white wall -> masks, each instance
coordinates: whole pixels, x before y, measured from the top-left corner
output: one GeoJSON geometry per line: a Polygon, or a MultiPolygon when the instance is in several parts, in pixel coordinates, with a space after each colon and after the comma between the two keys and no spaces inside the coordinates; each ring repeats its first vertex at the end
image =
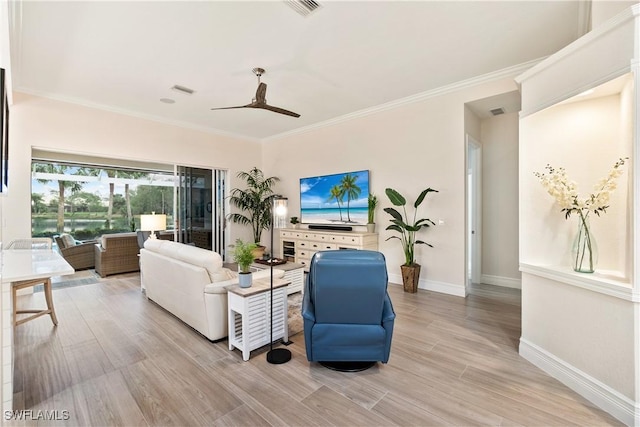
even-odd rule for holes
{"type": "Polygon", "coordinates": [[[523,109],[520,122],[520,253],[522,274],[522,334],[519,354],[628,425],[640,425],[640,312],[637,271],[638,242],[632,219],[637,218],[638,182],[637,178],[639,121],[638,62],[638,26],[640,7],[634,6],[606,25],[596,26],[593,31],[516,78],[521,85],[523,109]],[[581,195],[589,194],[599,179],[605,177],[617,159],[627,156],[634,160],[627,164],[606,214],[591,219],[591,224],[600,248],[600,265],[593,274],[574,273],[567,255],[577,226],[575,217],[567,221],[552,197],[545,191],[533,175],[533,171],[543,171],[546,164],[565,167],[570,178],[576,181],[581,195]],[[573,97],[595,86],[597,98],[573,97]],[[635,178],[636,188],[629,188],[629,176],[635,178]]]}
{"type": "MultiPolygon", "coordinates": [[[[15,92],[11,112],[10,145],[9,191],[5,203],[3,238],[7,241],[30,235],[31,153],[32,147],[56,151],[64,151],[99,156],[210,168],[229,169],[230,187],[241,185],[235,176],[239,170],[247,170],[254,166],[261,166],[261,147],[259,142],[207,133],[91,108],[23,94],[15,92]]],[[[251,235],[250,228],[231,224],[231,236],[249,239],[251,235]]]]}
{"type": "Polygon", "coordinates": [[[522,300],[528,303],[522,307],[522,340],[543,349],[556,360],[564,362],[573,370],[586,374],[615,391],[614,396],[619,393],[629,399],[634,399],[634,342],[634,305],[622,299],[604,295],[553,280],[526,274],[527,280],[523,284],[522,300]]]}
{"type": "MultiPolygon", "coordinates": [[[[5,410],[11,409],[13,400],[13,393],[7,390],[12,390],[12,373],[13,373],[11,348],[13,326],[8,311],[4,309],[10,305],[10,284],[2,286],[0,280],[0,307],[2,307],[2,312],[0,316],[0,335],[1,339],[0,352],[0,409],[5,410]]],[[[5,77],[9,79],[7,86],[11,88],[9,38],[8,2],[0,2],[0,67],[5,68],[6,72],[5,77]]],[[[3,236],[1,223],[3,225],[3,206],[5,199],[5,195],[0,193],[0,249],[2,248],[3,236]]],[[[2,254],[0,250],[0,266],[2,263],[2,254]]],[[[9,93],[9,101],[11,101],[11,93],[9,93]]]]}
{"type": "Polygon", "coordinates": [[[289,198],[290,214],[299,216],[299,179],[303,177],[365,169],[370,170],[371,190],[380,200],[376,218],[379,234],[379,248],[386,256],[391,279],[396,283],[401,283],[399,266],[404,262],[401,248],[397,240],[385,241],[392,233],[384,230],[390,217],[381,209],[391,206],[383,190],[388,187],[394,188],[413,202],[421,190],[431,187],[441,192],[430,194],[419,214],[435,221],[444,220],[446,224],[428,229],[420,236],[434,248],[418,247],[416,261],[423,266],[420,287],[464,295],[465,271],[465,103],[470,101],[513,90],[516,86],[510,78],[454,92],[327,127],[282,137],[266,142],[263,153],[263,162],[265,173],[276,175],[282,179],[282,193],[289,198]]]}
{"type": "Polygon", "coordinates": [[[518,157],[519,132],[518,113],[508,113],[482,120],[481,125],[482,157],[482,283],[519,287],[520,281],[518,246],[518,157]]]}

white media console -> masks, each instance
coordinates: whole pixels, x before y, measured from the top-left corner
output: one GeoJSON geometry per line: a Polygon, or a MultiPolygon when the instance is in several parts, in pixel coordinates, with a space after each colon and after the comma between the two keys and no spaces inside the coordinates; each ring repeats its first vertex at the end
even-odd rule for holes
{"type": "Polygon", "coordinates": [[[303,265],[307,271],[313,254],[318,251],[325,250],[357,249],[362,250],[378,250],[378,234],[374,233],[351,231],[334,231],[326,230],[294,229],[289,228],[285,229],[280,229],[280,253],[283,259],[303,265]]]}

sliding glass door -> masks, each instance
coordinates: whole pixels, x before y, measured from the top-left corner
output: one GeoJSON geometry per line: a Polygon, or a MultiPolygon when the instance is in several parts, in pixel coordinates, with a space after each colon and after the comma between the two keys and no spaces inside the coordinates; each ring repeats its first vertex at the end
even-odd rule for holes
{"type": "Polygon", "coordinates": [[[176,208],[177,223],[176,228],[178,241],[217,252],[225,258],[226,237],[225,222],[226,206],[225,208],[226,191],[225,187],[226,171],[205,169],[182,166],[176,166],[176,173],[177,177],[176,194],[177,203],[176,208]]]}

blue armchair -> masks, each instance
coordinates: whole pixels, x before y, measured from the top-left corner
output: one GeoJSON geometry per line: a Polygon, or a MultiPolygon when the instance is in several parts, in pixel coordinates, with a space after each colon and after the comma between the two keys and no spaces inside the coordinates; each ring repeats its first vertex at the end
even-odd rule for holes
{"type": "Polygon", "coordinates": [[[308,361],[317,361],[333,369],[354,371],[368,368],[378,361],[387,363],[389,359],[395,315],[387,290],[388,279],[384,255],[378,252],[362,250],[318,251],[312,258],[307,278],[302,306],[302,314],[304,322],[304,334],[307,357],[308,361]],[[360,362],[368,362],[361,366],[360,362]]]}

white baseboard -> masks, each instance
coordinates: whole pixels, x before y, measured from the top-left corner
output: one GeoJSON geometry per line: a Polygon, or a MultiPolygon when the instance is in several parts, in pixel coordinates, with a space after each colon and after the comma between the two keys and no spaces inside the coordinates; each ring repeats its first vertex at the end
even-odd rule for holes
{"type": "Polygon", "coordinates": [[[612,388],[562,360],[550,353],[521,337],[519,348],[520,355],[527,360],[564,384],[597,406],[622,422],[629,426],[640,426],[640,402],[635,402],[612,388]]]}
{"type": "MultiPolygon", "coordinates": [[[[457,285],[449,283],[429,280],[420,279],[419,281],[418,288],[456,296],[465,297],[465,289],[464,285],[457,285]]],[[[393,283],[402,284],[402,276],[398,274],[389,274],[389,282],[393,283]]]]}
{"type": "Polygon", "coordinates": [[[505,287],[519,289],[521,289],[521,279],[518,279],[500,276],[481,274],[481,283],[486,284],[505,287]]]}

